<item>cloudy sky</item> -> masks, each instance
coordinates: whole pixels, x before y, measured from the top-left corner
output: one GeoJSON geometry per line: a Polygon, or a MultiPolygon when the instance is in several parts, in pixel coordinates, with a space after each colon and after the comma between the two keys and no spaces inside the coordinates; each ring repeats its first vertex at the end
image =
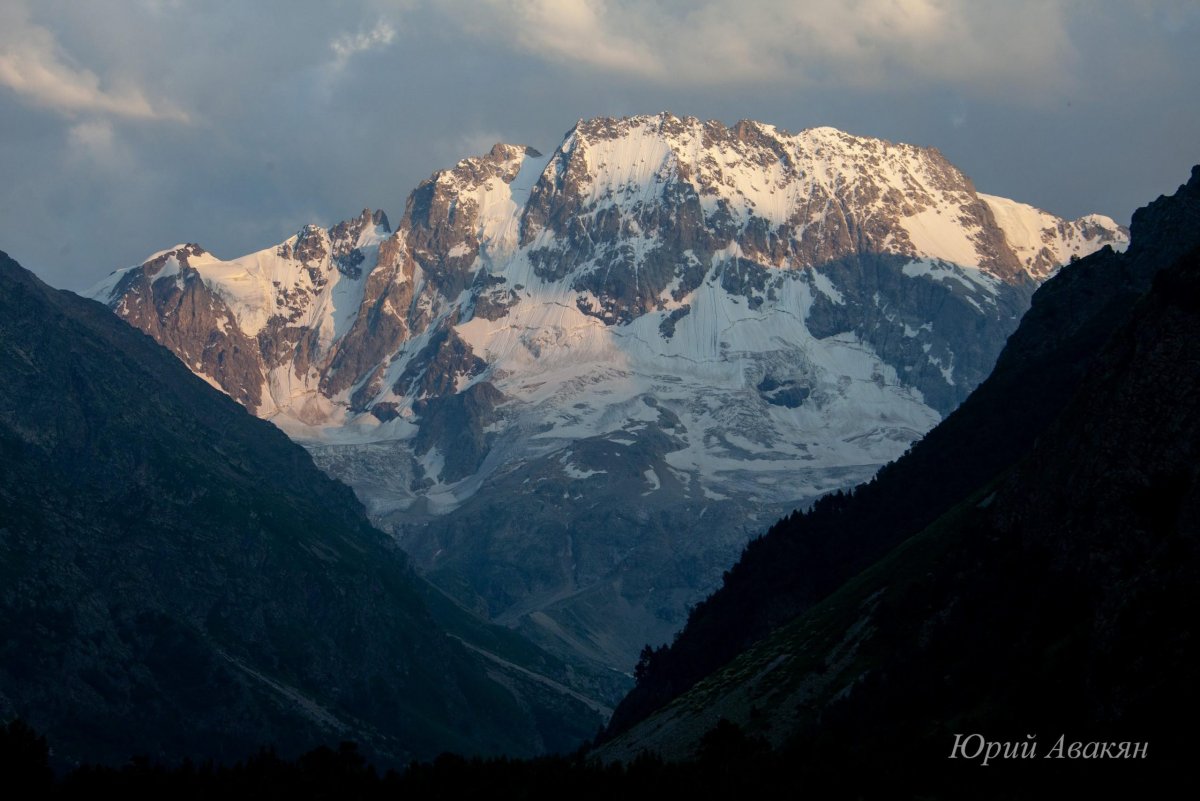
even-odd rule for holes
{"type": "Polygon", "coordinates": [[[1200,156],[1200,7],[1196,0],[609,0],[261,0],[0,0],[0,247],[56,286],[82,290],[110,271],[177,242],[195,241],[225,258],[276,244],[308,221],[329,225],[370,206],[400,217],[408,191],[430,173],[502,140],[552,150],[578,118],[662,111],[722,120],[758,119],[792,131],[827,124],[858,134],[937,147],[984,191],[1016,198],[1069,217],[1097,210],[1126,223],[1134,208],[1183,182],[1200,156]]]}

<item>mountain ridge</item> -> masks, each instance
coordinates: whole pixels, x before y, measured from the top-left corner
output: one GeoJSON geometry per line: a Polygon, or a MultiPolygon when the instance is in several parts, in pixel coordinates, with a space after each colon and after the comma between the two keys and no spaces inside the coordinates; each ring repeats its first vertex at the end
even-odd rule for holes
{"type": "Polygon", "coordinates": [[[503,145],[435,173],[412,192],[394,232],[369,211],[328,231],[310,226],[280,245],[225,263],[191,245],[112,276],[94,290],[123,318],[165,343],[191,368],[308,446],[322,468],[354,487],[378,524],[394,532],[422,570],[465,606],[518,626],[545,645],[628,671],[642,642],[667,640],[759,524],[828,492],[863,481],[953,409],[985,375],[1051,265],[1108,243],[1124,245],[1124,229],[1097,217],[1068,222],[1018,203],[979,195],[967,178],[935,151],[816,128],[793,135],[747,120],[732,126],[665,114],[580,121],[548,156],[521,145],[503,145]]]}

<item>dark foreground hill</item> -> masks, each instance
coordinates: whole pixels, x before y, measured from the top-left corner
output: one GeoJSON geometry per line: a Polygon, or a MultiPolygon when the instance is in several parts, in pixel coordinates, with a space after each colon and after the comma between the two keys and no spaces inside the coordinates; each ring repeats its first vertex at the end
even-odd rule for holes
{"type": "MultiPolygon", "coordinates": [[[[595,730],[599,717],[563,688],[550,689],[499,657],[464,648],[432,619],[421,594],[431,597],[394,546],[370,526],[351,491],[319,472],[303,448],[194,376],[173,355],[96,303],[47,287],[5,255],[0,256],[0,721],[20,717],[47,736],[59,761],[123,762],[136,753],[169,760],[189,756],[231,761],[270,743],[289,755],[324,742],[355,739],[378,760],[397,763],[442,752],[531,754],[572,745],[595,730]]],[[[502,635],[475,631],[503,650],[502,635]]]]}
{"type": "Polygon", "coordinates": [[[1187,774],[1197,742],[1196,621],[1200,608],[1200,253],[1197,243],[1199,169],[1174,198],[1161,199],[1135,218],[1133,245],[1125,258],[1107,253],[1079,263],[1045,286],[989,381],[946,423],[958,441],[932,452],[946,432],[937,430],[871,486],[780,524],[736,567],[723,595],[715,596],[673,650],[651,662],[647,675],[670,668],[683,650],[703,654],[715,615],[743,614],[754,625],[772,604],[796,604],[802,612],[600,748],[604,758],[628,758],[647,748],[680,760],[695,755],[716,726],[741,725],[745,736],[776,745],[797,785],[840,786],[870,793],[978,798],[981,788],[1003,797],[1038,797],[1041,781],[1148,791],[1149,784],[1187,774]],[[916,468],[930,469],[942,459],[936,475],[976,481],[948,503],[895,505],[895,528],[886,536],[887,509],[873,506],[898,486],[917,487],[916,468]],[[850,572],[890,539],[903,542],[822,596],[811,567],[783,561],[774,570],[796,569],[791,585],[761,563],[762,554],[814,554],[830,572],[850,572]],[[989,440],[988,430],[1035,411],[1030,395],[1070,392],[1034,433],[989,440]],[[787,588],[782,598],[755,594],[743,582],[750,569],[787,588]],[[846,528],[834,539],[834,519],[875,522],[875,528],[846,528]],[[1002,456],[1012,465],[989,476],[979,472],[1002,456]],[[913,536],[903,536],[921,515],[934,518],[913,536]],[[1002,750],[983,768],[987,742],[1002,750]],[[1129,303],[1139,284],[1149,289],[1129,303]]]}

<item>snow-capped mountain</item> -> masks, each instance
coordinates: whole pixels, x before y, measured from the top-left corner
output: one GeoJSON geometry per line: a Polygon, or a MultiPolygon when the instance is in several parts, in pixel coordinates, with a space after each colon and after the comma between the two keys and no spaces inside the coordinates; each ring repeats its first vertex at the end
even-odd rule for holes
{"type": "Polygon", "coordinates": [[[393,529],[426,572],[457,599],[557,646],[628,670],[643,642],[666,640],[760,525],[808,498],[864,479],[934,425],[985,377],[1039,282],[1070,257],[1127,241],[1127,231],[1099,214],[1070,222],[1018,202],[982,194],[935,150],[858,137],[825,127],[791,134],[751,121],[733,126],[665,115],[581,121],[551,153],[505,144],[433,175],[411,194],[395,232],[382,212],[369,212],[327,230],[311,225],[277,247],[225,262],[194,245],[180,245],[109,277],[91,293],[178,354],[195,371],[308,446],[322,467],[354,486],[376,520],[393,529]]]}

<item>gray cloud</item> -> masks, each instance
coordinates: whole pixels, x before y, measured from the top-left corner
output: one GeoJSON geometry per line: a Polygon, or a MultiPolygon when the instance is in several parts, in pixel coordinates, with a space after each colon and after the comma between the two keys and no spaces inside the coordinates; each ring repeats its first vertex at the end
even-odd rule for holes
{"type": "Polygon", "coordinates": [[[387,19],[380,19],[369,30],[361,31],[356,34],[342,34],[331,41],[330,48],[334,55],[333,66],[336,70],[342,70],[355,55],[386,47],[395,40],[395,29],[387,19]]]}
{"type": "Polygon", "coordinates": [[[907,86],[930,80],[965,87],[981,86],[1039,93],[1060,88],[1073,55],[1066,33],[1064,4],[1037,0],[1011,0],[1002,4],[954,0],[767,0],[734,4],[712,0],[694,0],[653,4],[628,0],[454,0],[440,4],[463,28],[477,36],[505,40],[534,56],[566,65],[630,74],[666,85],[727,86],[756,82],[809,85],[830,82],[859,88],[907,86]]]}
{"type": "Polygon", "coordinates": [[[577,118],[662,111],[725,120],[760,119],[790,130],[829,124],[855,133],[938,147],[983,189],[1073,216],[1096,210],[1126,220],[1133,208],[1177,185],[1200,155],[1200,57],[1193,46],[1200,24],[1194,2],[1018,2],[999,4],[929,0],[625,2],[350,0],[333,5],[315,0],[127,0],[7,2],[0,10],[0,246],[57,285],[79,289],[176,241],[195,241],[225,257],[271,246],[307,222],[334,223],[370,205],[399,218],[409,191],[428,174],[504,139],[550,150],[577,118]]]}
{"type": "Polygon", "coordinates": [[[48,29],[30,21],[27,3],[15,0],[0,9],[0,84],[28,102],[70,116],[89,113],[139,119],[162,119],[187,123],[188,114],[162,101],[151,103],[137,85],[102,86],[99,78],[92,70],[72,65],[70,55],[61,48],[54,34],[48,29]]]}

